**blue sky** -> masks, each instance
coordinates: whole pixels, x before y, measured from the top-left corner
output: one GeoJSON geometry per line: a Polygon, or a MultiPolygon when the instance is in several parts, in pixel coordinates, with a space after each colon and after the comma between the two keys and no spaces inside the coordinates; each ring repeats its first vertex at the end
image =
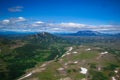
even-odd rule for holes
{"type": "Polygon", "coordinates": [[[0,29],[3,30],[23,30],[27,31],[27,29],[31,30],[32,29],[40,31],[43,30],[44,27],[48,27],[46,29],[49,31],[63,31],[63,32],[67,30],[67,31],[74,32],[78,30],[85,30],[87,29],[100,31],[105,32],[119,32],[120,28],[120,4],[120,0],[0,0],[0,29]],[[20,25],[24,25],[24,27],[19,27],[17,26],[22,26],[20,25]],[[103,28],[102,30],[99,28],[103,28]],[[35,25],[36,24],[38,25],[35,25]]]}

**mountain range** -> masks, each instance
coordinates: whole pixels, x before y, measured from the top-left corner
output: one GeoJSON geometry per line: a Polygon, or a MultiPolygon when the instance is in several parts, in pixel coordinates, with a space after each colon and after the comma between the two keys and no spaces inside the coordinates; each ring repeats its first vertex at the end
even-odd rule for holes
{"type": "MultiPolygon", "coordinates": [[[[63,33],[63,32],[62,33],[60,32],[60,33],[58,32],[58,33],[50,33],[56,35],[56,36],[116,36],[116,37],[120,37],[120,33],[116,33],[116,34],[102,33],[97,31],[91,31],[91,30],[82,30],[82,31],[75,32],[73,33],[73,32],[69,33],[66,32],[66,33],[63,33]]],[[[27,35],[28,36],[28,35],[36,35],[37,36],[39,33],[42,33],[42,32],[15,32],[15,31],[0,31],[0,36],[2,36],[2,37],[15,37],[15,38],[19,36],[19,37],[22,37],[27,35]],[[37,34],[37,35],[36,35],[37,34]]],[[[47,32],[46,32],[47,33],[47,32]]]]}

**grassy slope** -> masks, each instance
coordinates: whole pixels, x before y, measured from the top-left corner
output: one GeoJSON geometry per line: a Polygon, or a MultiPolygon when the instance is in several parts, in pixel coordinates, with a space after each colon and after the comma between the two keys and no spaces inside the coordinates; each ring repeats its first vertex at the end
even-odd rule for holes
{"type": "MultiPolygon", "coordinates": [[[[58,54],[58,58],[59,57],[65,52],[64,47],[67,46],[66,44],[62,45],[59,44],[63,44],[62,41],[62,39],[58,40],[58,39],[56,36],[54,40],[54,36],[50,35],[48,36],[51,37],[50,40],[48,38],[46,34],[46,37],[43,36],[42,35],[41,38],[37,39],[33,37],[32,38],[34,39],[23,40],[25,41],[21,40],[19,40],[23,43],[25,43],[25,44],[19,47],[13,48],[11,49],[12,44],[13,46],[13,41],[15,46],[16,42],[15,44],[16,40],[11,41],[7,40],[7,42],[3,40],[0,40],[0,63],[1,61],[0,66],[1,64],[0,71],[1,69],[0,74],[0,79],[3,80],[12,80],[19,77],[20,76],[25,73],[25,70],[33,67],[37,64],[41,63],[42,62],[48,61],[54,59],[58,54]],[[44,37],[43,41],[38,39],[42,39],[42,37],[44,37]],[[45,39],[45,42],[44,40],[45,39]]],[[[17,44],[19,44],[18,42],[17,44]]]]}
{"type": "Polygon", "coordinates": [[[55,61],[46,66],[46,69],[40,73],[36,73],[31,76],[30,78],[26,78],[25,80],[35,79],[38,80],[58,80],[64,78],[71,78],[73,80],[79,80],[83,78],[86,78],[86,75],[80,73],[80,67],[84,67],[88,69],[89,70],[88,73],[89,78],[92,78],[92,80],[108,80],[113,76],[115,76],[114,70],[119,67],[120,69],[120,65],[118,60],[116,60],[116,58],[113,54],[109,53],[105,55],[98,60],[97,59],[97,58],[103,50],[104,49],[97,49],[94,47],[87,46],[83,47],[75,47],[75,45],[73,51],[71,51],[71,53],[75,51],[79,52],[76,54],[71,54],[59,59],[57,62],[55,61]],[[60,68],[64,68],[65,70],[64,69],[65,74],[58,71],[59,70],[56,70],[60,68]],[[91,48],[93,50],[89,51],[86,51],[87,48],[91,48]],[[100,67],[103,69],[100,71],[98,71],[97,68],[100,67]],[[76,61],[78,61],[78,63],[76,64],[73,63],[76,61]],[[64,65],[67,63],[68,63],[68,65],[64,65]]]}
{"type": "MultiPolygon", "coordinates": [[[[48,39],[46,39],[45,38],[45,42],[42,42],[39,40],[36,41],[36,39],[31,41],[26,41],[26,43],[29,43],[13,50],[9,49],[11,44],[15,44],[13,40],[13,42],[6,40],[8,41],[4,41],[0,42],[0,47],[2,50],[0,53],[0,60],[1,64],[0,65],[3,67],[0,67],[1,72],[0,73],[1,80],[7,80],[14,79],[18,77],[24,73],[26,69],[33,67],[37,64],[42,62],[50,60],[55,58],[55,56],[59,54],[59,57],[65,52],[64,48],[71,45],[69,43],[68,45],[65,41],[65,45],[64,43],[59,43],[61,42],[59,39],[57,43],[53,43],[55,42],[51,37],[51,41],[50,43],[48,39]],[[28,44],[31,43],[33,44],[28,44]]],[[[60,67],[64,67],[63,64],[65,62],[69,61],[70,60],[76,61],[77,60],[82,61],[88,63],[95,65],[101,64],[101,65],[105,66],[110,69],[111,69],[112,66],[114,69],[114,66],[119,65],[115,58],[108,56],[108,58],[104,58],[101,60],[97,62],[96,61],[95,59],[99,52],[104,51],[104,49],[109,51],[111,53],[119,55],[119,50],[118,52],[119,46],[119,39],[116,39],[116,38],[112,40],[110,39],[109,41],[109,38],[105,40],[104,39],[100,39],[100,40],[96,38],[94,39],[90,38],[81,38],[80,41],[78,37],[75,41],[73,39],[72,43],[89,45],[94,46],[99,46],[103,49],[101,50],[94,50],[89,52],[85,52],[84,49],[87,47],[83,48],[85,47],[79,49],[79,46],[77,51],[83,54],[77,54],[76,56],[72,55],[65,58],[63,58],[63,63],[62,63],[58,61],[56,64],[56,62],[49,66],[53,66],[48,68],[48,72],[46,69],[45,75],[49,75],[48,78],[57,79],[61,78],[62,77],[67,77],[62,75],[61,75],[55,70],[60,67]],[[111,40],[113,44],[109,44],[107,43],[111,43],[111,40]],[[54,76],[54,74],[59,74],[56,76],[54,76]],[[51,68],[55,66],[57,67],[55,68],[51,68]],[[59,67],[56,66],[59,65],[59,67]],[[106,49],[107,48],[109,49],[106,49]],[[54,70],[56,71],[53,71],[54,70]]],[[[85,77],[85,75],[79,75],[79,72],[75,72],[80,70],[79,69],[78,66],[76,69],[76,65],[71,65],[68,70],[65,70],[68,72],[67,76],[71,76],[72,79],[76,78],[76,79],[85,77]]],[[[44,76],[44,71],[43,73],[37,74],[35,75],[39,75],[37,77],[39,76],[39,80],[40,79],[44,79],[48,76],[44,76]],[[42,74],[42,78],[41,77],[42,74]]],[[[108,78],[108,75],[113,73],[109,73],[109,70],[108,70],[104,70],[102,74],[106,74],[108,78]]],[[[92,75],[92,71],[95,72],[94,68],[91,72],[92,75]]],[[[73,48],[76,50],[77,48],[78,47],[73,48]]],[[[82,64],[80,65],[84,66],[86,65],[82,64]]],[[[119,60],[119,57],[116,59],[119,60]]],[[[101,73],[97,73],[100,74],[101,76],[101,73]]],[[[43,41],[44,41],[44,39],[42,40],[43,41]]]]}

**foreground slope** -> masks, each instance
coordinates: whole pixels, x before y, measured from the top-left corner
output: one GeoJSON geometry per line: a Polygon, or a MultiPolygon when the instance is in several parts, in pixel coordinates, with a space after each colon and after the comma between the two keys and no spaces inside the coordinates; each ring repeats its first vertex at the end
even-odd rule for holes
{"type": "Polygon", "coordinates": [[[40,65],[38,65],[34,68],[31,69],[27,71],[27,73],[17,80],[115,80],[113,79],[118,80],[120,79],[120,67],[119,60],[120,62],[120,57],[117,56],[99,47],[83,46],[72,46],[65,49],[67,50],[57,61],[56,59],[51,61],[46,62],[40,65]]]}

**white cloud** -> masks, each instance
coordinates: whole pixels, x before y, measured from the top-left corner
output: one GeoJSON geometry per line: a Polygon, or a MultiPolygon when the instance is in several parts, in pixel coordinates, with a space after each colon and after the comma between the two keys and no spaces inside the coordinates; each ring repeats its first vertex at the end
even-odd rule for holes
{"type": "Polygon", "coordinates": [[[25,21],[27,20],[23,17],[19,17],[14,21],[16,22],[20,22],[25,21]]]}
{"type": "Polygon", "coordinates": [[[34,22],[37,24],[41,24],[45,22],[39,21],[34,22]]]}
{"type": "Polygon", "coordinates": [[[3,24],[7,24],[10,23],[10,20],[6,19],[2,21],[3,24]]]}
{"type": "Polygon", "coordinates": [[[113,25],[98,25],[101,27],[113,27],[113,25]]]}
{"type": "Polygon", "coordinates": [[[33,23],[32,26],[39,27],[37,26],[41,26],[45,23],[41,21],[37,21],[33,23]]]}
{"type": "Polygon", "coordinates": [[[71,23],[60,23],[59,25],[63,27],[67,27],[78,28],[85,27],[87,25],[83,24],[75,23],[69,22],[71,23]]]}
{"type": "Polygon", "coordinates": [[[13,18],[7,19],[6,23],[7,22],[8,22],[12,24],[15,24],[17,22],[23,22],[27,20],[23,17],[16,17],[18,18],[13,18]]]}
{"type": "Polygon", "coordinates": [[[60,30],[60,28],[52,28],[52,30],[60,30]]]}
{"type": "Polygon", "coordinates": [[[22,12],[23,6],[14,6],[16,7],[12,7],[8,8],[8,11],[13,12],[22,12]]]}
{"type": "Polygon", "coordinates": [[[106,25],[102,24],[103,25],[91,25],[78,23],[70,22],[66,23],[68,22],[64,23],[63,22],[61,23],[49,23],[38,20],[39,21],[33,21],[35,20],[30,21],[29,19],[25,19],[24,17],[17,17],[19,18],[15,18],[5,19],[1,21],[0,22],[0,30],[4,29],[15,30],[25,30],[23,31],[27,30],[38,31],[42,31],[57,32],[76,32],[82,30],[90,30],[102,32],[120,32],[120,25],[108,25],[110,24],[106,25]]]}
{"type": "Polygon", "coordinates": [[[113,30],[117,30],[118,31],[119,30],[120,32],[120,25],[97,25],[99,26],[95,26],[91,28],[97,31],[104,31],[113,30]]]}

